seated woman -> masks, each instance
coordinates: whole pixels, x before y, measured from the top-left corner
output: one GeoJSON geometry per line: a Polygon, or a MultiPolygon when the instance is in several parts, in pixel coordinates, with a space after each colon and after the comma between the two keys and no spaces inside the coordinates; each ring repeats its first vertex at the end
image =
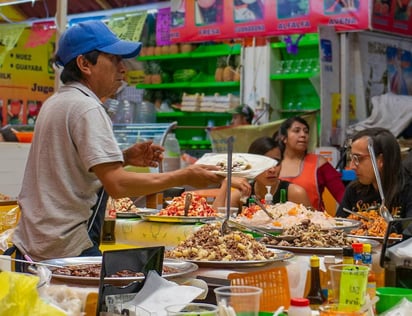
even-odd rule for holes
{"type": "Polygon", "coordinates": [[[375,127],[363,130],[354,135],[351,140],[350,166],[356,173],[357,179],[351,182],[347,187],[342,201],[335,216],[346,217],[350,214],[344,212],[343,207],[356,212],[363,211],[367,211],[373,208],[377,209],[381,202],[378,186],[368,149],[368,140],[370,137],[373,141],[373,150],[376,157],[378,167],[385,199],[385,205],[391,213],[394,218],[412,217],[412,196],[410,193],[412,189],[411,175],[407,170],[411,170],[408,158],[402,165],[400,146],[393,134],[387,129],[375,127]]]}
{"type": "Polygon", "coordinates": [[[281,145],[284,150],[284,158],[280,174],[280,178],[301,186],[305,189],[310,199],[312,207],[317,210],[324,211],[325,207],[322,197],[325,188],[327,188],[338,204],[341,201],[345,190],[345,187],[341,179],[341,175],[323,156],[312,153],[308,153],[309,137],[309,125],[306,120],[297,116],[288,119],[281,124],[279,131],[273,137],[277,140],[279,140],[281,145]]]}
{"type": "MultiPolygon", "coordinates": [[[[300,186],[279,179],[279,175],[283,156],[279,143],[270,137],[262,137],[255,140],[249,147],[248,153],[262,155],[269,157],[277,161],[276,166],[268,169],[257,176],[250,185],[245,178],[233,177],[232,179],[231,206],[242,208],[244,199],[254,195],[260,200],[264,199],[267,192],[266,186],[270,186],[273,199],[273,204],[280,202],[280,193],[283,188],[286,192],[286,200],[302,204],[306,206],[310,206],[310,201],[305,190],[300,186]]],[[[227,178],[222,183],[218,193],[213,203],[214,208],[226,206],[227,195],[227,178]]]]}

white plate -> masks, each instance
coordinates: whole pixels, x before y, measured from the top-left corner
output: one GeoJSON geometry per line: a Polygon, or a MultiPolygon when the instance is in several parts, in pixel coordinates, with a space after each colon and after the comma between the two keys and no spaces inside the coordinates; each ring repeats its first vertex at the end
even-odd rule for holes
{"type": "MultiPolygon", "coordinates": [[[[248,178],[253,179],[258,175],[268,169],[277,165],[277,161],[271,158],[262,155],[258,155],[245,153],[232,153],[232,161],[238,159],[245,160],[251,167],[248,169],[242,171],[232,172],[232,176],[239,176],[248,178]]],[[[196,161],[196,164],[213,165],[217,165],[221,162],[227,162],[227,153],[222,154],[216,153],[207,153],[196,161]]],[[[226,176],[228,171],[215,171],[218,175],[226,176]]]]}

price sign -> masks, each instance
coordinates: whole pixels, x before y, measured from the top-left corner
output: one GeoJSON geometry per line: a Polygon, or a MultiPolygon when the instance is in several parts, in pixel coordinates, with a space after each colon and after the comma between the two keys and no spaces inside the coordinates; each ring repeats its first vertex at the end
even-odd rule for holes
{"type": "Polygon", "coordinates": [[[340,281],[339,298],[339,310],[350,311],[357,311],[364,303],[367,286],[368,274],[369,268],[365,266],[357,266],[346,266],[342,268],[340,281]]]}

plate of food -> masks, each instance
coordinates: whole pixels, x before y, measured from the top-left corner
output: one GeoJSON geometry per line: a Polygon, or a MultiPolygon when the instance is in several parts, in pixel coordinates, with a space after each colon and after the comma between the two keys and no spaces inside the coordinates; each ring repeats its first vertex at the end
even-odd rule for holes
{"type": "Polygon", "coordinates": [[[192,192],[185,192],[181,195],[173,198],[165,208],[155,213],[141,213],[140,217],[145,220],[157,222],[174,223],[195,223],[215,219],[217,215],[217,211],[208,204],[205,197],[197,195],[192,192]],[[192,195],[188,205],[187,214],[185,216],[185,209],[186,195],[190,193],[192,195]]]}
{"type": "Polygon", "coordinates": [[[251,235],[238,230],[232,230],[229,234],[222,235],[221,230],[221,222],[216,222],[212,223],[208,223],[202,226],[195,232],[177,246],[165,252],[165,257],[175,259],[188,261],[204,267],[235,268],[241,268],[267,265],[277,261],[287,260],[294,256],[292,252],[276,249],[269,249],[263,244],[254,239],[251,235]]]}
{"type": "MultiPolygon", "coordinates": [[[[385,235],[387,230],[388,224],[382,216],[375,210],[371,210],[367,211],[361,211],[357,212],[361,217],[351,214],[346,218],[349,219],[360,220],[360,225],[350,230],[348,233],[349,236],[376,240],[382,242],[383,242],[385,235]]],[[[389,241],[397,241],[402,240],[402,234],[392,233],[389,237],[389,241]]]]}
{"type": "Polygon", "coordinates": [[[340,218],[333,217],[325,212],[321,212],[307,208],[301,204],[297,204],[289,201],[285,203],[278,203],[274,205],[270,205],[266,207],[267,211],[273,215],[273,219],[268,216],[257,204],[243,209],[241,214],[236,217],[235,221],[241,224],[275,233],[279,233],[286,229],[302,223],[303,222],[317,224],[323,229],[327,230],[332,229],[339,229],[347,232],[359,226],[360,222],[354,219],[340,218]]]}
{"type": "Polygon", "coordinates": [[[319,225],[303,223],[287,229],[275,238],[265,237],[260,238],[259,241],[265,244],[269,248],[273,248],[285,250],[295,253],[333,254],[341,254],[344,247],[351,247],[352,244],[356,242],[371,244],[373,250],[380,245],[377,241],[365,239],[358,237],[354,238],[349,236],[342,230],[323,230],[319,225]],[[282,236],[287,236],[287,239],[282,239],[282,236]],[[290,237],[295,236],[295,239],[290,237]]]}
{"type": "MultiPolygon", "coordinates": [[[[75,257],[54,259],[41,261],[41,263],[59,266],[63,268],[48,268],[51,269],[53,281],[75,284],[98,285],[100,281],[100,274],[102,261],[102,257],[98,256],[94,257],[75,257]]],[[[165,258],[163,264],[163,270],[162,277],[169,279],[170,278],[179,277],[195,271],[199,268],[197,265],[193,263],[185,261],[165,258]]],[[[107,282],[118,284],[126,284],[135,281],[142,281],[145,277],[143,273],[139,272],[125,271],[123,270],[112,276],[104,278],[107,282]]]]}
{"type": "MultiPolygon", "coordinates": [[[[268,169],[277,165],[277,161],[271,158],[261,155],[250,154],[244,153],[232,153],[232,164],[231,168],[233,176],[240,176],[249,178],[254,179],[258,175],[268,169]]],[[[213,172],[226,177],[228,171],[227,160],[227,153],[207,153],[196,161],[196,164],[215,165],[221,169],[213,172]]]]}

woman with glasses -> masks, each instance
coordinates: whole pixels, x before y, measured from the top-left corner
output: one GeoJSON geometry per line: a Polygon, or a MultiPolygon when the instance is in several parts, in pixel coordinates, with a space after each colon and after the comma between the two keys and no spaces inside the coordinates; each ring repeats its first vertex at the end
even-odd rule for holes
{"type": "Polygon", "coordinates": [[[322,195],[326,187],[339,204],[344,194],[345,187],[341,179],[341,175],[323,156],[312,153],[308,153],[309,135],[309,125],[306,120],[297,116],[288,119],[282,123],[278,131],[273,137],[280,142],[281,147],[284,148],[284,158],[280,175],[281,179],[288,181],[301,186],[305,189],[310,199],[312,207],[317,210],[322,211],[326,210],[323,202],[322,195]]]}
{"type": "MultiPolygon", "coordinates": [[[[277,141],[270,137],[262,137],[255,140],[248,149],[248,153],[252,154],[263,155],[272,158],[278,162],[275,167],[270,168],[258,175],[250,185],[244,178],[232,177],[231,206],[242,208],[245,197],[249,197],[255,195],[258,200],[263,200],[267,192],[266,186],[270,186],[273,198],[272,202],[275,204],[280,202],[280,193],[282,189],[286,192],[285,200],[308,206],[310,206],[310,201],[304,188],[298,185],[279,179],[280,172],[283,158],[283,153],[277,141]]],[[[213,203],[214,208],[225,206],[226,202],[227,184],[226,178],[222,183],[220,190],[213,203]]]]}
{"type": "Polygon", "coordinates": [[[350,215],[342,210],[345,208],[356,212],[372,210],[378,208],[381,202],[378,186],[368,148],[368,142],[371,138],[373,145],[373,151],[376,158],[380,177],[385,198],[385,205],[391,213],[394,218],[399,217],[412,217],[412,200],[410,175],[404,167],[401,158],[401,153],[399,144],[393,134],[387,129],[377,127],[363,130],[354,135],[351,140],[350,152],[349,156],[350,160],[350,168],[354,170],[358,178],[351,182],[347,187],[342,201],[338,209],[336,216],[343,217],[350,215]]]}

